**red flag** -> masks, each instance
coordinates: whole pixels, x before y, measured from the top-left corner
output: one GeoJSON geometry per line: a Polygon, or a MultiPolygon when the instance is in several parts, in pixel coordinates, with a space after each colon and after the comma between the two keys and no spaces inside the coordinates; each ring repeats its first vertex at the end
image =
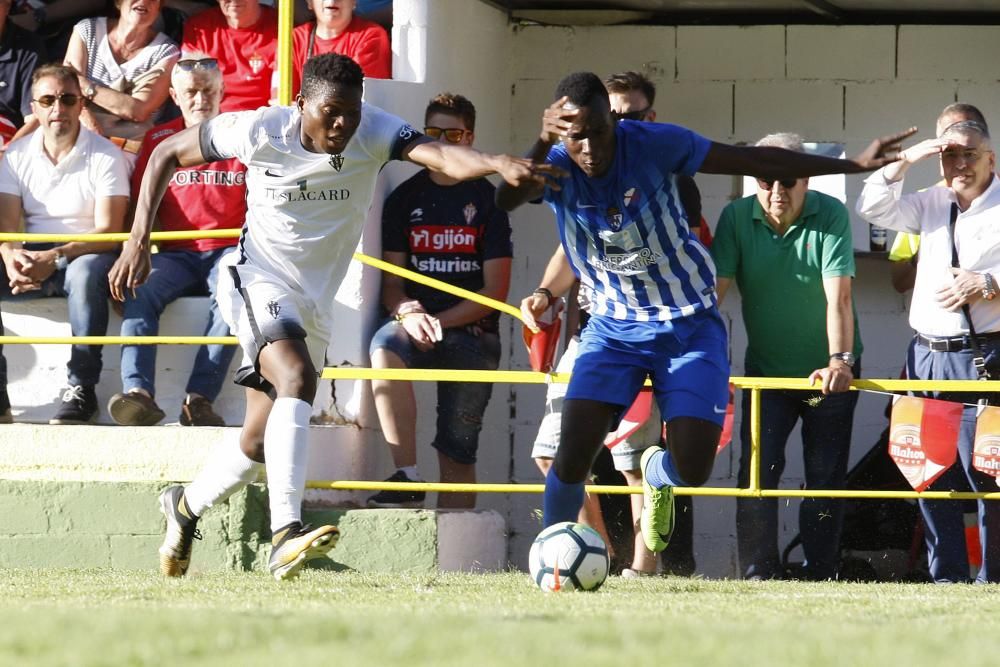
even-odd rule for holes
{"type": "Polygon", "coordinates": [[[889,440],[889,454],[915,491],[924,491],[956,461],[957,445],[963,407],[961,403],[914,397],[896,397],[893,404],[889,440]]]}
{"type": "Polygon", "coordinates": [[[973,464],[976,469],[992,476],[1000,478],[1000,407],[986,406],[978,416],[973,457],[973,464]]]}
{"type": "Polygon", "coordinates": [[[522,332],[523,339],[529,354],[529,361],[533,371],[549,373],[553,370],[554,355],[558,345],[562,319],[563,302],[562,298],[557,298],[547,311],[545,319],[538,318],[539,332],[533,332],[525,325],[522,332]]]}

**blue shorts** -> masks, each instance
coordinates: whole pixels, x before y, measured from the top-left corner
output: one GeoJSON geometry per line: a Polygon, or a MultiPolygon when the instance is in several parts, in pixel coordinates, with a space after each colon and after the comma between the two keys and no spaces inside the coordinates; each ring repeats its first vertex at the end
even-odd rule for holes
{"type": "Polygon", "coordinates": [[[651,379],[655,396],[665,422],[678,417],[695,417],[722,425],[729,399],[728,386],[729,377],[728,346],[725,325],[715,307],[687,317],[661,322],[631,322],[602,317],[592,317],[582,332],[577,360],[566,395],[566,399],[588,399],[622,406],[623,413],[631,404],[648,375],[651,379]]]}

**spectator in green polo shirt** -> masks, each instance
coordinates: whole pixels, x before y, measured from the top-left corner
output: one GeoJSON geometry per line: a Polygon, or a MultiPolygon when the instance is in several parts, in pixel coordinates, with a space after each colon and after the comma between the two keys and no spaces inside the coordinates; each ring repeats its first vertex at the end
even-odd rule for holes
{"type": "MultiPolygon", "coordinates": [[[[748,337],[745,365],[746,376],[809,377],[818,387],[815,393],[787,390],[761,391],[761,488],[776,488],[784,468],[786,439],[801,418],[806,487],[810,489],[840,489],[844,487],[857,392],[846,391],[860,369],[861,344],[850,290],[855,268],[848,210],[838,199],[808,189],[808,178],[768,182],[758,179],[756,194],[730,203],[722,212],[711,251],[717,267],[717,291],[720,304],[734,280],[742,297],[742,312],[748,337]]],[[[778,500],[738,498],[737,531],[740,567],[745,578],[784,578],[778,548],[778,500]]],[[[843,501],[813,497],[800,503],[799,524],[805,558],[803,577],[818,580],[837,578],[843,501]]],[[[744,391],[739,484],[746,488],[750,477],[749,393],[744,391]]],[[[765,136],[757,145],[802,151],[802,138],[790,133],[765,136]]]]}

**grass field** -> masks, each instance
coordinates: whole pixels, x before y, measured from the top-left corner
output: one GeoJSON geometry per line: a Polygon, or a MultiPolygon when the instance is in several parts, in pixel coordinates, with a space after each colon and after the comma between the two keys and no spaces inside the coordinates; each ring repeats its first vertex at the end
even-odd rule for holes
{"type": "Polygon", "coordinates": [[[534,588],[526,574],[464,575],[378,575],[307,570],[299,580],[280,585],[259,573],[202,574],[180,581],[166,580],[151,572],[27,570],[0,570],[0,665],[416,665],[692,665],[904,665],[995,665],[1000,647],[1000,588],[991,586],[874,585],[870,584],[712,581],[675,578],[632,580],[612,579],[597,593],[544,594],[534,588]]]}

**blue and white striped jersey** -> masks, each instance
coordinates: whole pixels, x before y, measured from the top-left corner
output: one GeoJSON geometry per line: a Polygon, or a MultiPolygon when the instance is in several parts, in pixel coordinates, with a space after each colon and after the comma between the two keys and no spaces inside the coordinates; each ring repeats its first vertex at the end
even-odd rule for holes
{"type": "Polygon", "coordinates": [[[561,191],[546,188],[544,198],[556,214],[560,235],[569,261],[584,286],[593,291],[592,315],[630,321],[662,321],[690,315],[715,305],[715,268],[709,254],[691,232],[676,188],[676,173],[692,175],[699,169],[711,143],[708,139],[677,125],[622,121],[616,127],[616,150],[612,165],[602,178],[588,178],[573,162],[561,143],[551,147],[547,161],[565,169],[570,175],[560,181],[561,191]]]}

